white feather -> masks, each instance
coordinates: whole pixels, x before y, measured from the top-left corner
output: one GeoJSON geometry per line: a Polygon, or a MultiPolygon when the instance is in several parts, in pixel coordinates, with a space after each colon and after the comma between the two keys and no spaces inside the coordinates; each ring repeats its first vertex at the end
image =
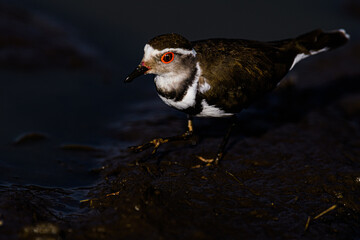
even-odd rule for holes
{"type": "Polygon", "coordinates": [[[340,32],[346,37],[344,38],[350,39],[350,35],[346,33],[347,32],[343,29],[339,29],[332,32],[340,32]]]}
{"type": "Polygon", "coordinates": [[[231,116],[234,114],[230,113],[227,113],[219,108],[215,107],[216,106],[210,105],[208,104],[204,98],[201,103],[203,109],[200,113],[195,116],[200,117],[222,117],[231,116]]]}
{"type": "Polygon", "coordinates": [[[199,84],[199,91],[203,94],[208,91],[211,87],[207,82],[205,78],[204,77],[204,82],[203,84],[199,84]]]}
{"type": "Polygon", "coordinates": [[[327,47],[324,48],[317,51],[310,51],[309,50],[310,54],[305,54],[303,53],[297,54],[294,60],[292,65],[289,70],[290,71],[297,63],[306,58],[313,55],[326,51],[327,51],[330,49],[327,47]]]}

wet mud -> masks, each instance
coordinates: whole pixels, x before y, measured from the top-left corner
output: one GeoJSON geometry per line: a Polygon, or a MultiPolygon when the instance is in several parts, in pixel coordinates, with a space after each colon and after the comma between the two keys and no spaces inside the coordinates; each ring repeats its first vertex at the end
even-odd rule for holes
{"type": "MultiPolygon", "coordinates": [[[[75,200],[74,191],[68,192],[63,189],[50,189],[37,187],[1,188],[1,235],[16,236],[26,239],[99,239],[232,239],[236,238],[253,239],[355,239],[360,236],[360,157],[360,85],[359,76],[340,78],[324,86],[299,90],[288,83],[239,115],[239,122],[231,137],[224,159],[219,166],[208,166],[196,158],[197,155],[209,158],[213,156],[228,124],[227,119],[196,119],[194,123],[196,137],[191,141],[165,144],[159,148],[158,153],[152,156],[150,150],[140,153],[133,153],[115,146],[107,149],[101,158],[101,167],[93,171],[100,175],[98,185],[88,188],[88,197],[79,202],[75,200]],[[68,208],[78,208],[76,214],[68,208]]],[[[147,120],[123,122],[122,128],[115,131],[114,140],[126,139],[139,144],[156,136],[176,134],[187,126],[185,116],[170,113],[147,120]]],[[[76,150],[76,146],[72,146],[70,150],[76,150]]],[[[87,150],[81,146],[80,151],[87,150]]]]}
{"type": "MultiPolygon", "coordinates": [[[[227,124],[227,120],[195,120],[195,131],[200,137],[196,146],[191,143],[180,143],[161,146],[157,155],[148,158],[151,150],[138,154],[124,152],[120,155],[106,160],[101,175],[104,180],[91,193],[87,206],[96,210],[97,221],[107,222],[103,227],[103,232],[95,232],[100,237],[108,238],[119,236],[126,238],[174,239],[216,239],[231,238],[260,239],[354,239],[360,235],[359,205],[360,183],[360,133],[359,124],[360,110],[359,99],[360,83],[358,77],[339,79],[327,86],[299,91],[290,87],[281,89],[259,103],[251,110],[240,117],[238,128],[233,133],[225,157],[218,167],[210,167],[197,160],[196,156],[213,157],[227,124]]],[[[127,131],[128,135],[143,136],[142,142],[160,134],[171,134],[184,127],[186,121],[166,117],[149,122],[133,122],[127,131]]],[[[93,223],[90,219],[85,225],[93,223]]]]}

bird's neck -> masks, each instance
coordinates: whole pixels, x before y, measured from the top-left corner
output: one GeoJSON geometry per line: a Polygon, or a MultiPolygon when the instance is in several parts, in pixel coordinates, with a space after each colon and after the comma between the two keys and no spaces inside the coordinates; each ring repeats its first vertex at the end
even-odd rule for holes
{"type": "Polygon", "coordinates": [[[173,72],[168,73],[155,76],[154,82],[155,81],[156,88],[160,96],[177,101],[181,101],[186,94],[190,86],[194,86],[196,81],[196,86],[199,78],[200,72],[200,68],[198,63],[196,67],[192,68],[187,71],[183,71],[179,73],[173,72]]]}

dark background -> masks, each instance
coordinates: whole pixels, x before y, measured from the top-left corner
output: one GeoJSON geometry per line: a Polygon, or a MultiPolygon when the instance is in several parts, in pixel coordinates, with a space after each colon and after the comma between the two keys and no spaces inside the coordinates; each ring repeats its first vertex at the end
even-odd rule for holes
{"type": "Polygon", "coordinates": [[[0,0],[0,203],[0,239],[6,235],[17,239],[20,230],[24,237],[54,228],[55,236],[62,235],[56,224],[67,234],[83,240],[83,232],[96,239],[106,230],[111,236],[138,236],[154,233],[153,238],[173,236],[171,232],[162,232],[164,223],[176,233],[185,228],[184,236],[219,236],[226,227],[235,231],[232,236],[253,236],[260,232],[260,236],[301,236],[308,216],[314,216],[336,203],[340,206],[330,220],[311,226],[313,236],[322,237],[332,231],[340,233],[358,233],[358,205],[352,190],[358,188],[357,159],[352,154],[360,146],[352,129],[358,129],[358,83],[360,60],[360,3],[354,0],[200,1],[167,1],[69,0],[56,1],[42,0],[0,0]],[[166,106],[157,96],[151,76],[144,76],[127,85],[122,82],[141,60],[144,46],[148,40],[157,35],[172,32],[179,33],[191,40],[211,38],[240,38],[266,41],[292,37],[317,28],[328,30],[343,28],[351,35],[351,41],[343,48],[305,60],[296,66],[287,77],[295,85],[289,91],[277,92],[260,101],[260,116],[253,107],[241,113],[240,118],[243,124],[230,146],[227,163],[214,170],[206,168],[192,169],[196,162],[193,151],[204,152],[215,149],[225,130],[212,122],[197,120],[196,125],[206,140],[197,147],[165,147],[161,154],[167,155],[160,171],[152,161],[143,168],[128,165],[139,155],[122,156],[122,150],[160,133],[167,135],[181,132],[185,126],[186,115],[166,106]],[[85,201],[89,208],[80,208],[79,201],[90,197],[103,199],[96,203],[85,201]],[[124,194],[114,200],[106,195],[122,188],[124,194]],[[245,180],[239,188],[235,175],[245,180]],[[204,220],[203,224],[192,217],[192,213],[204,220]],[[99,175],[99,167],[112,166],[106,169],[99,175]],[[336,109],[339,105],[348,115],[341,113],[336,109]],[[120,225],[126,229],[122,232],[117,230],[120,225]],[[220,217],[215,224],[213,214],[220,217]],[[116,178],[110,185],[107,179],[116,178]],[[45,227],[37,223],[48,222],[45,227]],[[328,83],[336,79],[334,86],[328,83]]]}

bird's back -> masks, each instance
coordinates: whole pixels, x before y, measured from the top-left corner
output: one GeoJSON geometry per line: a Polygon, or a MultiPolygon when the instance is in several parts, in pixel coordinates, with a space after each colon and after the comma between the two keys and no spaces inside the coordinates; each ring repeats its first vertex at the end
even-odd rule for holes
{"type": "MultiPolygon", "coordinates": [[[[296,54],[295,50],[287,51],[281,48],[281,44],[275,44],[248,40],[216,39],[208,39],[210,40],[197,41],[193,43],[202,71],[200,82],[205,81],[210,85],[210,89],[202,94],[210,105],[218,106],[226,111],[233,112],[237,112],[246,107],[257,97],[274,88],[279,81],[283,78],[288,71],[296,54]]],[[[283,42],[286,44],[287,40],[283,42]]]]}
{"type": "Polygon", "coordinates": [[[316,53],[329,50],[341,46],[348,40],[348,36],[343,29],[329,32],[324,32],[320,30],[315,30],[295,38],[269,42],[262,42],[250,40],[236,39],[211,39],[192,42],[202,71],[200,83],[206,82],[211,87],[206,91],[202,91],[201,96],[211,105],[216,106],[226,111],[235,113],[246,107],[262,95],[276,87],[277,84],[299,60],[316,53]]]}

